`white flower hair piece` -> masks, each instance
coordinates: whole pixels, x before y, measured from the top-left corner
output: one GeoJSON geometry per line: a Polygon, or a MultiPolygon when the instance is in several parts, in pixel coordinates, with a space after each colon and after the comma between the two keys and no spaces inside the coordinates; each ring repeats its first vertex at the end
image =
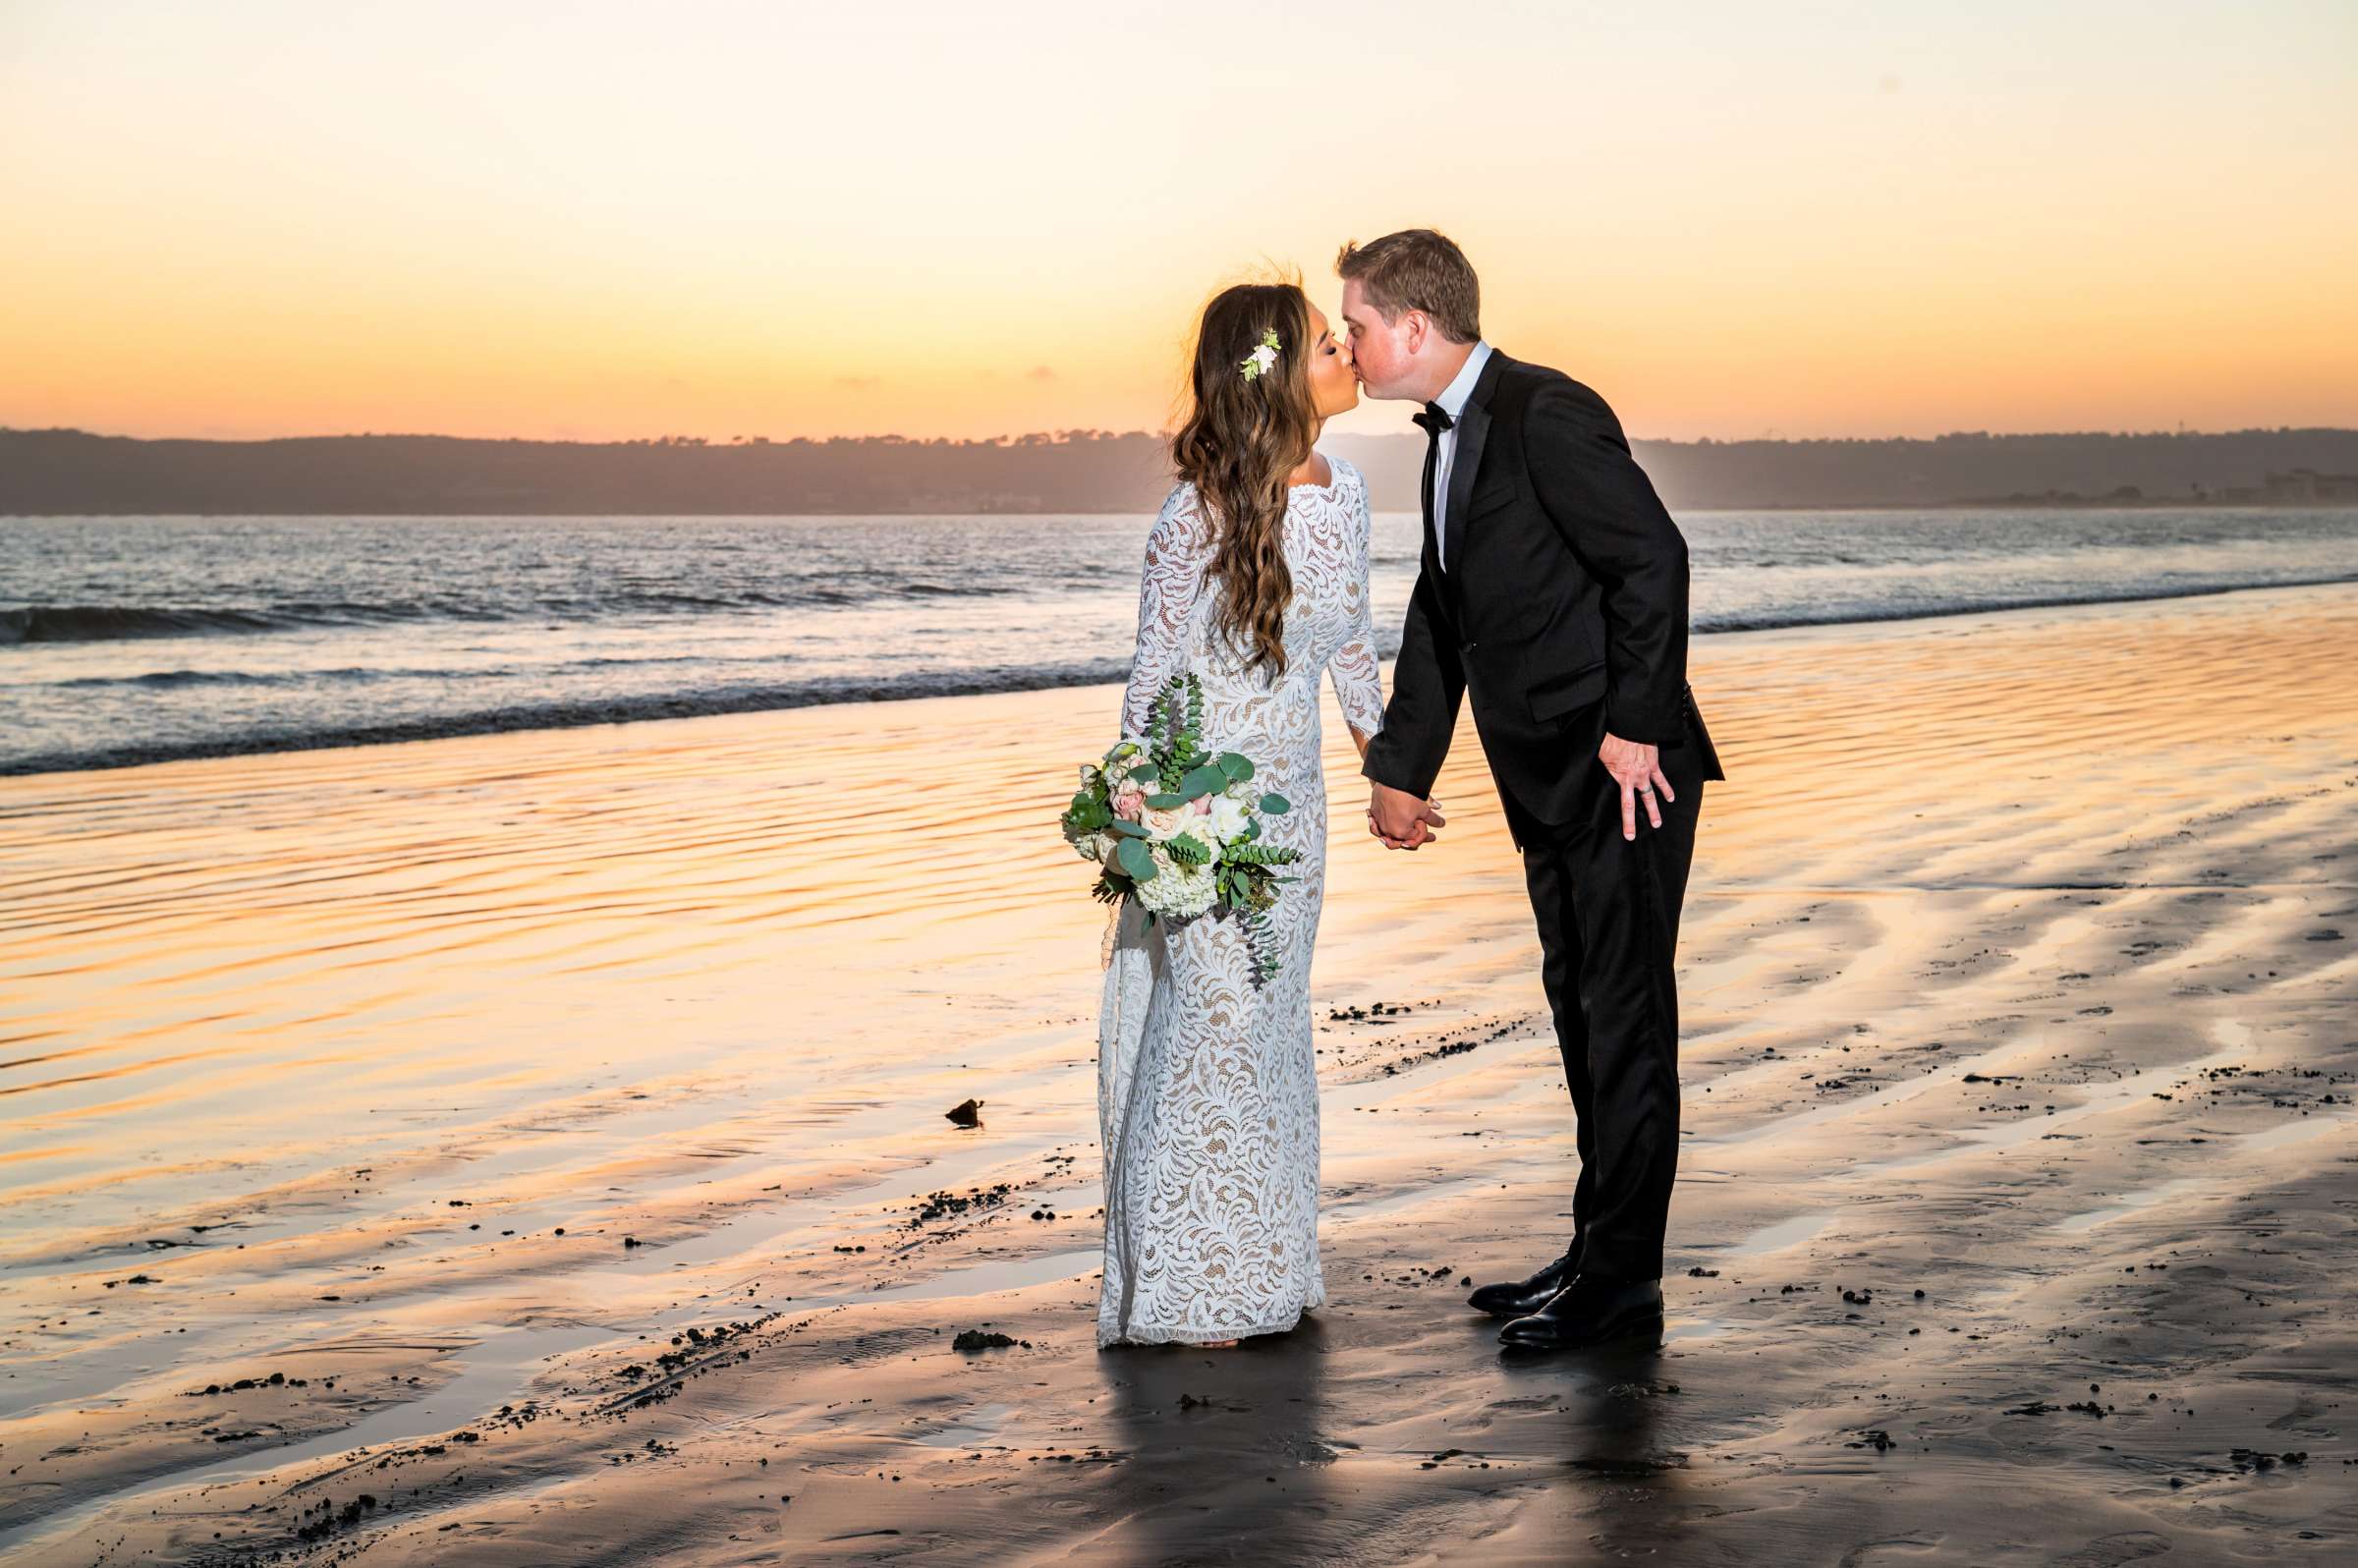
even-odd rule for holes
{"type": "Polygon", "coordinates": [[[1249,382],[1256,380],[1265,371],[1273,367],[1280,346],[1277,332],[1272,328],[1264,333],[1259,345],[1241,364],[1242,378],[1249,382]]]}

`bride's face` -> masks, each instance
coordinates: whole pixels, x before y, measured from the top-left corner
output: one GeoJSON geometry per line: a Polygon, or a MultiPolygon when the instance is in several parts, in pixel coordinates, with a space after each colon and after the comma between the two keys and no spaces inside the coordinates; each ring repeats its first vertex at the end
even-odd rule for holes
{"type": "Polygon", "coordinates": [[[1359,400],[1358,380],[1352,369],[1352,358],[1347,343],[1334,335],[1325,316],[1315,305],[1310,308],[1310,326],[1314,338],[1308,372],[1316,414],[1322,420],[1353,408],[1359,400]]]}

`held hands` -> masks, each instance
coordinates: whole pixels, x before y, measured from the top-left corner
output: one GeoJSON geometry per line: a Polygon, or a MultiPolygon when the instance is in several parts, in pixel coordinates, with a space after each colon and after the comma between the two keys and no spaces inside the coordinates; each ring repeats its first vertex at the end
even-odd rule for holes
{"type": "Polygon", "coordinates": [[[1373,784],[1369,819],[1371,833],[1380,839],[1388,849],[1416,850],[1426,842],[1438,841],[1432,830],[1447,824],[1436,803],[1377,782],[1373,784]]]}
{"type": "Polygon", "coordinates": [[[1607,733],[1600,746],[1599,757],[1619,787],[1621,823],[1625,840],[1636,839],[1636,805],[1643,802],[1651,826],[1658,830],[1662,822],[1658,803],[1661,799],[1675,801],[1675,793],[1658,764],[1659,753],[1657,745],[1625,741],[1607,733]]]}

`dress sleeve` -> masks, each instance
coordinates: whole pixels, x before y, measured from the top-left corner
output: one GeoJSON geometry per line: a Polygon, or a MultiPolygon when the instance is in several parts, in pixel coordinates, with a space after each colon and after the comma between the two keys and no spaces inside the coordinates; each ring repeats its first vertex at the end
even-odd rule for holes
{"type": "Polygon", "coordinates": [[[1353,558],[1346,563],[1346,597],[1352,608],[1352,631],[1330,659],[1328,670],[1335,696],[1349,726],[1363,736],[1374,736],[1382,729],[1384,706],[1373,629],[1370,589],[1372,515],[1364,478],[1353,469],[1352,476],[1356,504],[1353,558]]]}
{"type": "Polygon", "coordinates": [[[1167,681],[1185,671],[1191,619],[1202,588],[1209,539],[1206,516],[1192,484],[1181,483],[1168,496],[1149,535],[1145,552],[1135,655],[1122,705],[1122,735],[1136,741],[1145,735],[1152,702],[1167,681]]]}

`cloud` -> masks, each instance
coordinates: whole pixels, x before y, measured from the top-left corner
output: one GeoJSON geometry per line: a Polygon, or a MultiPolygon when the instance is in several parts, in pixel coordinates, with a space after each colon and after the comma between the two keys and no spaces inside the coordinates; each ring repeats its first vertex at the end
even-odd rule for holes
{"type": "Polygon", "coordinates": [[[1026,380],[1042,383],[1055,381],[1057,372],[1044,364],[1035,366],[1026,373],[1026,380]]]}

